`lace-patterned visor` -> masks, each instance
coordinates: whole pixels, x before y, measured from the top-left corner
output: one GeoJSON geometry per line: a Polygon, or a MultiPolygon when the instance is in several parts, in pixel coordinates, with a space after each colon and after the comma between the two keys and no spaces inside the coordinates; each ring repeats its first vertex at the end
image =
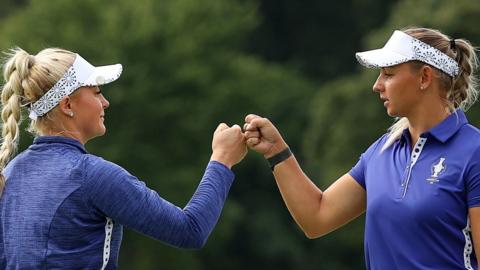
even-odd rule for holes
{"type": "Polygon", "coordinates": [[[30,112],[29,117],[34,120],[35,120],[39,117],[44,115],[57,106],[64,97],[69,95],[79,88],[85,86],[97,86],[107,84],[114,81],[119,78],[122,72],[122,65],[120,64],[96,67],[92,65],[80,56],[77,53],[75,60],[71,67],[67,70],[60,80],[38,100],[30,105],[30,112]]]}
{"type": "Polygon", "coordinates": [[[369,68],[378,68],[392,66],[414,60],[417,60],[428,64],[444,72],[452,77],[458,75],[459,71],[458,63],[450,57],[437,49],[401,31],[396,30],[390,38],[383,48],[362,52],[356,53],[356,57],[360,64],[369,68]]]}

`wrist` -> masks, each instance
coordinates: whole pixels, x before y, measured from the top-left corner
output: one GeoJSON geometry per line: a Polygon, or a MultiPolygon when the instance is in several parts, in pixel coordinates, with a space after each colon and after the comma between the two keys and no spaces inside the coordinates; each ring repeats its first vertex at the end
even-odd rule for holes
{"type": "Polygon", "coordinates": [[[264,154],[264,158],[268,159],[274,156],[287,148],[289,148],[289,146],[282,140],[281,142],[273,145],[269,150],[269,151],[264,154]]]}
{"type": "Polygon", "coordinates": [[[215,161],[221,163],[230,169],[233,167],[234,163],[231,161],[230,160],[225,153],[213,152],[211,156],[210,161],[215,161]]]}
{"type": "Polygon", "coordinates": [[[274,155],[268,158],[267,159],[267,160],[272,171],[274,171],[274,167],[279,164],[283,162],[292,156],[292,153],[289,147],[287,146],[286,148],[274,155]]]}

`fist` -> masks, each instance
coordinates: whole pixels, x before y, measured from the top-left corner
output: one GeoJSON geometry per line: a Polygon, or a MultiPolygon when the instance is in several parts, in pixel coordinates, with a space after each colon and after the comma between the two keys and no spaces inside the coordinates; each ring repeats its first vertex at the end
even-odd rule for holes
{"type": "Polygon", "coordinates": [[[224,123],[220,123],[214,133],[212,143],[212,154],[211,159],[219,162],[230,168],[234,165],[238,163],[244,158],[247,153],[247,148],[245,142],[245,137],[241,130],[240,126],[236,125],[230,127],[224,123]]]}
{"type": "Polygon", "coordinates": [[[284,149],[288,146],[283,139],[281,135],[275,126],[266,118],[261,117],[253,114],[246,115],[244,127],[246,142],[249,148],[264,155],[266,159],[278,153],[284,149]]]}

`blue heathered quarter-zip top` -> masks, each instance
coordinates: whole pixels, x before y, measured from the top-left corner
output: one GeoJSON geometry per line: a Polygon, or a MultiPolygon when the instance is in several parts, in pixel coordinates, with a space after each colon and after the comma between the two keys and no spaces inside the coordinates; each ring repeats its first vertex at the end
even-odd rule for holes
{"type": "Polygon", "coordinates": [[[182,209],[164,200],[154,191],[119,166],[93,155],[87,153],[83,145],[76,140],[64,137],[38,137],[30,147],[12,160],[5,169],[6,179],[6,187],[0,200],[0,269],[116,269],[122,236],[122,225],[176,247],[197,248],[203,246],[218,219],[234,177],[232,171],[220,163],[213,161],[208,164],[204,175],[195,193],[187,205],[182,209]]]}
{"type": "Polygon", "coordinates": [[[436,126],[421,135],[418,141],[412,146],[408,129],[404,131],[400,139],[384,150],[382,148],[388,137],[385,135],[375,142],[362,156],[350,174],[366,191],[367,196],[365,235],[365,255],[367,268],[372,270],[463,269],[477,269],[477,263],[472,241],[468,215],[469,208],[480,206],[480,133],[478,129],[469,124],[463,112],[458,110],[436,126]]]}

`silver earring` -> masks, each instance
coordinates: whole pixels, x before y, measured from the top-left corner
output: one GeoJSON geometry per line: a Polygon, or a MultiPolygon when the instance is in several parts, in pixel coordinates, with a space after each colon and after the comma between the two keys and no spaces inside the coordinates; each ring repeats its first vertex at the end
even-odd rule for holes
{"type": "Polygon", "coordinates": [[[72,113],[71,111],[69,114],[70,117],[73,117],[74,115],[73,111],[72,113]]]}

